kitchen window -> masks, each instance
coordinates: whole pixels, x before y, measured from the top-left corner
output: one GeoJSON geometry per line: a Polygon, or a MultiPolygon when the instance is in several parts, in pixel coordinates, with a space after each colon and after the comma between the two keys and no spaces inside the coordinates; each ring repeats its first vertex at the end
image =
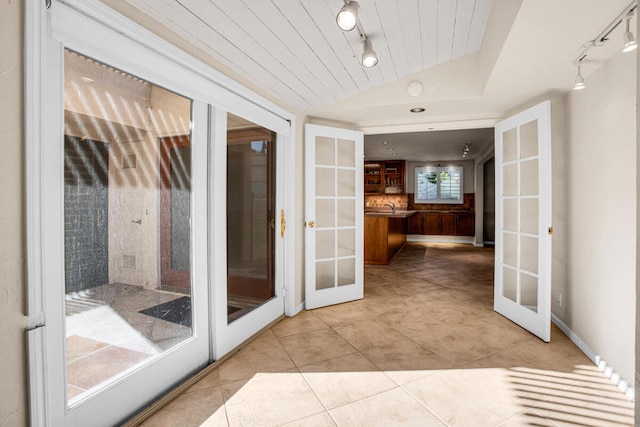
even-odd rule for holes
{"type": "Polygon", "coordinates": [[[446,167],[425,166],[425,167],[415,167],[415,186],[414,203],[445,204],[463,204],[463,166],[444,166],[446,167]]]}

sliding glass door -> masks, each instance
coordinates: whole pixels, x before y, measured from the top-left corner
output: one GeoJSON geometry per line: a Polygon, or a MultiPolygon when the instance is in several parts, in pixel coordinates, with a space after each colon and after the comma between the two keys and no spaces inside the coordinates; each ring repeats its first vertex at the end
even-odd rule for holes
{"type": "Polygon", "coordinates": [[[29,330],[32,420],[47,425],[118,425],[209,363],[229,352],[284,314],[284,143],[291,127],[288,121],[257,104],[258,96],[242,89],[226,90],[223,84],[234,84],[154,36],[134,27],[101,3],[65,0],[45,11],[29,6],[27,14],[44,41],[28,56],[41,62],[29,68],[38,78],[28,79],[41,103],[30,109],[28,121],[43,128],[29,139],[29,257],[30,273],[30,319],[43,319],[42,324],[29,330]],[[41,295],[41,308],[34,303],[41,295]]]}

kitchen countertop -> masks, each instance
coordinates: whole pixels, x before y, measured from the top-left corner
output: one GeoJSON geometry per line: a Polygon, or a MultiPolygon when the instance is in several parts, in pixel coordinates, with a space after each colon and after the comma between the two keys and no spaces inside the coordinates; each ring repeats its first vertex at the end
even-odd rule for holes
{"type": "Polygon", "coordinates": [[[412,210],[405,210],[397,209],[394,215],[390,209],[386,210],[365,210],[364,214],[366,218],[367,217],[377,217],[400,218],[406,218],[412,215],[418,211],[412,210]]]}

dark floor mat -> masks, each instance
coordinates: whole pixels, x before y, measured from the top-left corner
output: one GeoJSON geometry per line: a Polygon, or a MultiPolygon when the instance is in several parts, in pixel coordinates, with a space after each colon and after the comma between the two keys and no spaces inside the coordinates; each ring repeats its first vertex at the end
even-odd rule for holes
{"type": "MultiPolygon", "coordinates": [[[[139,313],[154,317],[163,320],[189,327],[192,325],[191,310],[191,297],[186,296],[139,311],[139,313]]],[[[243,308],[228,305],[227,308],[228,315],[233,313],[242,309],[243,308]]]]}
{"type": "Polygon", "coordinates": [[[161,304],[139,311],[139,313],[154,317],[163,320],[189,327],[192,325],[191,297],[185,296],[168,302],[161,304]]]}

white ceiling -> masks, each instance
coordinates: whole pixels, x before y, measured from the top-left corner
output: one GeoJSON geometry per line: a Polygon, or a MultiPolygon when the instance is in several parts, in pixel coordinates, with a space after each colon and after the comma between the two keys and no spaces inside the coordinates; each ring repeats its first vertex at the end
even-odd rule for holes
{"type": "Polygon", "coordinates": [[[478,129],[413,132],[365,135],[365,160],[376,160],[401,159],[413,161],[437,161],[460,160],[464,159],[462,153],[468,141],[470,150],[465,158],[469,160],[480,157],[487,153],[493,145],[494,139],[494,133],[493,128],[478,129]]]}
{"type": "Polygon", "coordinates": [[[344,32],[336,26],[335,17],[344,1],[337,0],[127,0],[133,5],[256,84],[267,89],[279,99],[301,111],[327,105],[356,94],[480,50],[493,0],[360,0],[360,21],[379,58],[379,65],[368,70],[360,65],[360,58],[363,50],[358,31],[344,32]]]}
{"type": "MultiPolygon", "coordinates": [[[[368,135],[420,132],[414,136],[424,141],[442,138],[426,138],[422,132],[462,129],[489,128],[508,115],[537,101],[566,93],[571,89],[576,71],[574,61],[584,43],[596,37],[632,0],[359,0],[361,22],[379,57],[378,66],[366,70],[359,64],[362,48],[357,32],[343,33],[334,22],[343,0],[101,0],[116,6],[128,5],[144,15],[165,28],[162,35],[180,45],[186,41],[199,52],[232,71],[275,101],[306,115],[310,121],[337,122],[363,130],[368,135]],[[420,82],[424,88],[421,95],[412,98],[406,89],[412,80],[420,82]],[[426,111],[417,115],[408,111],[413,107],[424,107],[426,111]]],[[[619,25],[604,47],[592,48],[581,70],[586,78],[621,49],[623,28],[619,25]]],[[[457,138],[456,147],[473,137],[472,131],[457,138]]]]}

